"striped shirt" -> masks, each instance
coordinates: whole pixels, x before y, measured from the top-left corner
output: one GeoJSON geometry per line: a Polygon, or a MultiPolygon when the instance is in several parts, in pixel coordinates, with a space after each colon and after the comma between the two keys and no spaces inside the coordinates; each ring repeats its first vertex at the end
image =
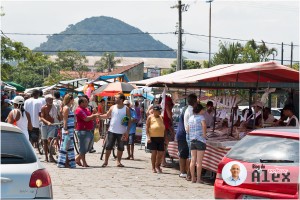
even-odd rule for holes
{"type": "Polygon", "coordinates": [[[195,140],[200,141],[204,143],[206,143],[206,139],[203,136],[202,124],[201,122],[205,120],[204,116],[202,115],[192,115],[189,119],[188,123],[189,129],[189,137],[190,141],[195,140]]]}

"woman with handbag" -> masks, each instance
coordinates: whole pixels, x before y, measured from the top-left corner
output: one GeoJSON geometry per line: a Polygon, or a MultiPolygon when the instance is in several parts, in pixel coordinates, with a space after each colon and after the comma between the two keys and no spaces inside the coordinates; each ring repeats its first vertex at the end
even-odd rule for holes
{"type": "Polygon", "coordinates": [[[63,122],[62,135],[62,144],[59,151],[59,155],[58,159],[57,166],[61,168],[67,167],[74,168],[76,167],[75,159],[74,144],[74,113],[71,108],[73,104],[74,100],[73,96],[70,94],[66,94],[64,97],[62,107],[63,122]]]}

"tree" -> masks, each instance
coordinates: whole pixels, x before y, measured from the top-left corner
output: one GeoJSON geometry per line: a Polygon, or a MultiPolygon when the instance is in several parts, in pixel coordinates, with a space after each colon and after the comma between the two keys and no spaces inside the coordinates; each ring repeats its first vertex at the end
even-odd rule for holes
{"type": "Polygon", "coordinates": [[[45,55],[41,53],[35,53],[31,51],[26,55],[26,58],[23,62],[19,63],[13,73],[12,72],[13,80],[18,83],[19,83],[25,87],[35,87],[40,86],[44,84],[44,77],[50,75],[50,67],[52,62],[48,60],[48,56],[45,55]]]}
{"type": "Polygon", "coordinates": [[[255,41],[253,40],[249,40],[245,45],[242,52],[242,61],[251,63],[252,62],[264,62],[269,60],[268,56],[272,55],[273,57],[277,56],[277,50],[274,48],[268,48],[263,40],[261,45],[257,45],[255,41]]]}
{"type": "MultiPolygon", "coordinates": [[[[183,69],[200,69],[201,67],[201,66],[200,62],[191,60],[183,60],[183,69]]],[[[175,72],[176,71],[177,61],[175,60],[171,65],[172,68],[167,70],[164,70],[162,73],[163,75],[175,72]]]]}
{"type": "Polygon", "coordinates": [[[32,52],[29,48],[25,47],[22,42],[16,42],[7,37],[1,37],[1,79],[4,81],[13,81],[20,84],[25,87],[35,87],[43,85],[44,79],[44,74],[49,75],[50,71],[49,66],[52,63],[49,61],[47,56],[41,53],[36,53],[32,52]]]}
{"type": "Polygon", "coordinates": [[[292,65],[292,69],[294,69],[298,71],[299,71],[299,63],[294,64],[292,65]]]}
{"type": "Polygon", "coordinates": [[[121,62],[121,60],[119,59],[115,59],[115,54],[113,53],[106,53],[108,52],[104,53],[100,60],[96,61],[94,65],[97,69],[98,72],[104,72],[105,69],[107,69],[109,73],[110,72],[116,67],[116,64],[121,62]]]}
{"type": "Polygon", "coordinates": [[[89,71],[89,69],[86,65],[86,64],[88,61],[85,56],[80,54],[78,51],[68,50],[67,51],[61,52],[60,52],[57,54],[58,58],[56,59],[56,63],[59,69],[60,69],[65,72],[66,75],[70,77],[72,77],[69,72],[74,71],[77,73],[78,73],[79,78],[81,78],[83,77],[85,72],[89,71]]]}
{"type": "Polygon", "coordinates": [[[237,63],[241,63],[242,61],[240,57],[243,50],[243,48],[241,44],[237,42],[238,43],[229,43],[229,44],[225,42],[225,44],[224,44],[221,42],[220,41],[219,47],[219,51],[213,57],[211,63],[212,61],[212,66],[218,65],[221,64],[228,64],[237,63]]]}

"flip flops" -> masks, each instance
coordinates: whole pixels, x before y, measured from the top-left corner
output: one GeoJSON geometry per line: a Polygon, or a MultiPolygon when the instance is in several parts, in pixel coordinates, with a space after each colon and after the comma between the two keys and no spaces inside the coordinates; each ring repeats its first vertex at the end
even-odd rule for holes
{"type": "Polygon", "coordinates": [[[120,163],[120,164],[117,165],[117,167],[124,167],[124,165],[120,163]]]}
{"type": "Polygon", "coordinates": [[[103,165],[102,163],[102,166],[103,168],[107,166],[108,165],[104,163],[103,165]]]}

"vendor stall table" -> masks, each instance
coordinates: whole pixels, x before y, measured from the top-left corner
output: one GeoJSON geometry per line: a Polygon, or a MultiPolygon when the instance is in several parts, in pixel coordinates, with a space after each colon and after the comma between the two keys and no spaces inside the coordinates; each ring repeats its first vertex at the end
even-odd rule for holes
{"type": "MultiPolygon", "coordinates": [[[[222,159],[224,157],[234,144],[238,142],[239,141],[225,141],[221,142],[217,141],[208,141],[207,144],[206,149],[203,160],[202,167],[209,170],[213,172],[217,172],[218,165],[222,159]]],[[[171,159],[179,159],[178,154],[178,145],[177,141],[173,141],[169,143],[168,148],[168,152],[171,159]]]]}

